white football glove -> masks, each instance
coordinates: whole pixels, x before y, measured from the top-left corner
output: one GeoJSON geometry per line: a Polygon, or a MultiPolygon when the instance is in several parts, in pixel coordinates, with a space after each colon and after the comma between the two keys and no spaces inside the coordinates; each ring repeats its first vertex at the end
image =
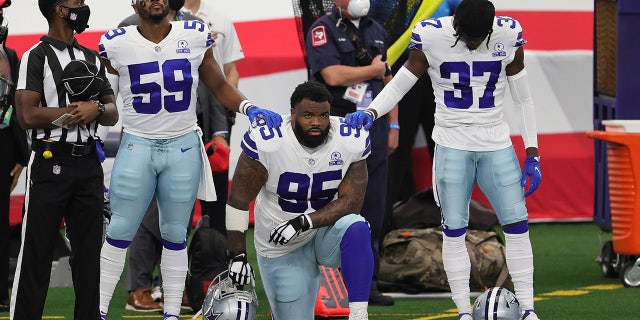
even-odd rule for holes
{"type": "Polygon", "coordinates": [[[270,237],[269,241],[278,244],[283,245],[287,244],[290,240],[297,236],[300,232],[309,230],[311,227],[310,221],[306,215],[300,215],[295,218],[284,222],[273,228],[270,233],[270,237]]]}
{"type": "Polygon", "coordinates": [[[246,252],[238,252],[230,254],[230,261],[228,270],[229,278],[231,278],[234,284],[241,286],[247,284],[254,284],[255,282],[254,276],[255,278],[254,272],[251,266],[247,260],[247,256],[246,252]]]}

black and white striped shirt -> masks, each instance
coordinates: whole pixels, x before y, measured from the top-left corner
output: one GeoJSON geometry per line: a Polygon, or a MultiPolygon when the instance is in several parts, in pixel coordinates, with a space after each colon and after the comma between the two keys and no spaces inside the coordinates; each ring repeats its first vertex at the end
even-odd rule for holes
{"type": "MultiPolygon", "coordinates": [[[[42,98],[38,106],[55,108],[67,106],[70,102],[64,86],[61,81],[62,69],[72,60],[82,59],[93,63],[99,68],[101,77],[106,80],[105,71],[97,52],[78,44],[76,40],[70,45],[44,35],[40,41],[28,50],[22,57],[17,85],[17,90],[27,89],[41,93],[42,98]]],[[[87,142],[88,138],[95,135],[98,125],[95,121],[90,124],[77,126],[69,130],[59,127],[51,129],[30,129],[31,140],[42,139],[74,143],[87,142]]],[[[100,96],[113,95],[113,91],[108,82],[104,81],[100,96]]]]}

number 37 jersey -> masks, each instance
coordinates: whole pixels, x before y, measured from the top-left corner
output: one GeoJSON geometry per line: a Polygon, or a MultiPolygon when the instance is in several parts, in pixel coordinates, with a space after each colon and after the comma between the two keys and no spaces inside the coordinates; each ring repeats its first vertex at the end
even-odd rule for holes
{"type": "Polygon", "coordinates": [[[206,25],[199,21],[173,21],[171,25],[171,31],[161,42],[155,43],[146,39],[134,25],[108,31],[101,37],[99,48],[101,58],[110,60],[111,66],[119,73],[119,90],[123,99],[123,128],[125,132],[151,139],[175,137],[194,130],[197,122],[196,115],[196,92],[199,80],[199,67],[206,51],[214,42],[206,25]]]}
{"type": "Polygon", "coordinates": [[[522,28],[518,21],[509,17],[495,16],[491,34],[474,50],[469,50],[462,40],[458,40],[452,23],[453,17],[448,16],[435,19],[425,19],[414,26],[410,48],[422,51],[425,55],[429,64],[428,72],[432,82],[436,104],[435,124],[433,138],[438,144],[453,148],[476,151],[497,150],[511,145],[509,128],[503,117],[503,102],[507,85],[506,67],[514,60],[516,50],[527,42],[522,37],[522,28]]]}
{"type": "Polygon", "coordinates": [[[260,162],[268,172],[268,179],[256,198],[255,211],[255,243],[257,251],[263,256],[274,257],[290,252],[309,241],[315,233],[315,229],[307,231],[294,238],[285,246],[269,243],[269,234],[271,229],[281,223],[302,214],[315,212],[336,198],[338,188],[350,165],[368,157],[371,151],[370,139],[367,131],[352,128],[343,123],[343,118],[330,117],[330,130],[325,143],[313,149],[303,147],[298,141],[291,126],[291,116],[283,116],[282,126],[272,129],[262,126],[250,129],[244,136],[241,145],[244,153],[251,158],[260,162]]]}

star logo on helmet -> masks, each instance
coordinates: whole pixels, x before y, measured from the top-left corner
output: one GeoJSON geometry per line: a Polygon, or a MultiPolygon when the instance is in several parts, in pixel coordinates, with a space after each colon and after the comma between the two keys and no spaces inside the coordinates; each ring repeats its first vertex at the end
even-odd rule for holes
{"type": "Polygon", "coordinates": [[[215,312],[205,317],[205,320],[215,320],[219,319],[222,315],[223,314],[219,312],[215,312]]]}

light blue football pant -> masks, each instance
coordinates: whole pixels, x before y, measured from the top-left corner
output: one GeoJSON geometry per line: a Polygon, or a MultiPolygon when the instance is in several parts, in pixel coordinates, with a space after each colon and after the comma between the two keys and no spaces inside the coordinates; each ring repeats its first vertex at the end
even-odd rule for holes
{"type": "Polygon", "coordinates": [[[351,225],[359,221],[366,222],[362,215],[350,214],[341,218],[332,226],[319,228],[313,239],[304,245],[289,253],[275,258],[268,258],[258,255],[258,264],[265,292],[275,319],[280,320],[289,320],[314,319],[314,309],[320,282],[319,265],[330,267],[341,267],[341,255],[340,244],[344,234],[351,225]]]}
{"type": "Polygon", "coordinates": [[[473,188],[476,181],[493,208],[502,226],[527,220],[527,213],[521,181],[521,172],[518,159],[512,146],[498,151],[483,152],[465,151],[436,145],[434,167],[435,195],[440,204],[442,215],[442,224],[445,229],[454,230],[467,227],[469,219],[469,205],[473,188]]]}
{"type": "Polygon", "coordinates": [[[168,139],[147,139],[124,132],[111,174],[110,191],[112,217],[107,229],[107,237],[116,240],[132,241],[154,194],[157,194],[160,228],[162,239],[175,243],[183,243],[186,239],[186,232],[199,185],[201,170],[200,138],[195,130],[179,137],[168,139]]]}

